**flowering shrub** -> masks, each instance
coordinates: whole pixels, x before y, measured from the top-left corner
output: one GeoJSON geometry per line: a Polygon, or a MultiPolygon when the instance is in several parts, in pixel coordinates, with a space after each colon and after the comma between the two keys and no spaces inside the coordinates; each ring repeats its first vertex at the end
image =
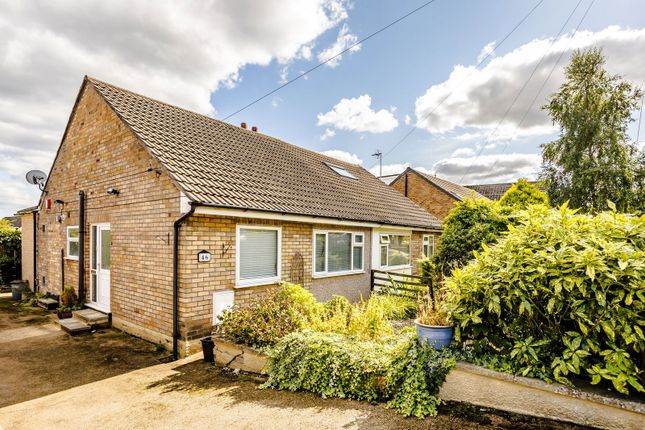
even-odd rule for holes
{"type": "Polygon", "coordinates": [[[596,216],[578,215],[564,204],[558,211],[535,205],[522,214],[519,227],[511,226],[508,234],[491,248],[486,246],[469,265],[453,272],[453,276],[446,281],[449,309],[458,329],[456,336],[471,345],[477,353],[496,355],[499,366],[514,372],[568,383],[571,374],[589,378],[594,385],[604,379],[612,382],[616,390],[627,394],[630,388],[643,392],[643,367],[642,356],[645,346],[645,216],[637,217],[611,212],[602,213],[596,216]]]}

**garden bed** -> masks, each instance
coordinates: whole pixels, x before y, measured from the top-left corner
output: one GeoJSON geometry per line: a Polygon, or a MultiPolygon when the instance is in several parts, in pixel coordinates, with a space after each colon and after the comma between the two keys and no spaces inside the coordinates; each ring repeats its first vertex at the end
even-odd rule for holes
{"type": "Polygon", "coordinates": [[[215,345],[215,363],[221,366],[253,373],[262,374],[266,374],[265,370],[267,358],[266,354],[248,346],[237,344],[227,340],[219,336],[213,336],[213,340],[215,345]]]}

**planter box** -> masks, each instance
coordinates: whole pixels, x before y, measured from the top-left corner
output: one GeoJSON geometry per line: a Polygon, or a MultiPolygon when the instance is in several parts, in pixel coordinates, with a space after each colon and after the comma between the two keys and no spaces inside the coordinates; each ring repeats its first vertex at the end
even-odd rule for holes
{"type": "Polygon", "coordinates": [[[237,344],[217,336],[213,336],[213,340],[215,344],[215,363],[221,366],[259,374],[267,374],[264,370],[267,358],[266,355],[250,347],[237,344]]]}
{"type": "Polygon", "coordinates": [[[645,421],[645,404],[618,396],[612,396],[574,389],[557,383],[548,384],[540,380],[511,375],[494,371],[467,363],[460,362],[448,375],[439,393],[441,399],[463,402],[518,413],[607,429],[643,429],[645,421]]]}

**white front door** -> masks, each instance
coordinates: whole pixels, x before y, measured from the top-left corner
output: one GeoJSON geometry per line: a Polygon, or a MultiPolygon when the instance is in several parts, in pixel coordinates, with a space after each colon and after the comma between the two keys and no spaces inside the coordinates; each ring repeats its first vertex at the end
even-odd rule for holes
{"type": "Polygon", "coordinates": [[[90,303],[91,306],[103,311],[110,312],[110,288],[111,232],[109,224],[98,224],[91,226],[90,235],[90,303]]]}

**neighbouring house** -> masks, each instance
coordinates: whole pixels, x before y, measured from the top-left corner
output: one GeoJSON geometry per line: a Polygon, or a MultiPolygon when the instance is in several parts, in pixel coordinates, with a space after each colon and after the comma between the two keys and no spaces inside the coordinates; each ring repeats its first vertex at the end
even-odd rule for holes
{"type": "MultiPolygon", "coordinates": [[[[516,183],[512,182],[510,183],[497,183],[489,184],[467,185],[466,187],[473,190],[491,200],[500,200],[505,193],[516,183]]],[[[538,184],[536,181],[527,181],[534,185],[538,184]]],[[[539,185],[538,186],[541,189],[539,185]]]]}
{"type": "Polygon", "coordinates": [[[220,312],[230,305],[247,303],[282,281],[301,283],[323,302],[338,293],[354,300],[370,295],[370,269],[416,273],[416,260],[432,251],[428,245],[442,228],[439,220],[362,168],[287,143],[263,134],[207,117],[86,77],[81,87],[39,203],[37,238],[38,289],[57,295],[63,286],[73,286],[93,309],[110,314],[113,326],[155,342],[172,342],[175,353],[184,353],[199,344],[195,340],[209,333],[220,312]]]}
{"type": "Polygon", "coordinates": [[[467,197],[482,198],[483,196],[475,191],[434,175],[427,174],[417,170],[408,167],[405,171],[398,175],[392,180],[390,175],[383,181],[413,201],[433,215],[441,220],[445,219],[449,212],[454,208],[455,204],[467,197]]]}
{"type": "Polygon", "coordinates": [[[17,216],[10,216],[2,218],[5,221],[11,226],[11,229],[16,230],[21,230],[21,217],[16,215],[17,216]]]}
{"type": "Polygon", "coordinates": [[[35,206],[16,211],[15,217],[20,219],[21,227],[21,266],[22,280],[26,281],[27,287],[33,291],[34,289],[36,272],[34,270],[36,266],[35,253],[35,239],[37,227],[35,222],[36,218],[35,214],[38,208],[35,206]]]}

